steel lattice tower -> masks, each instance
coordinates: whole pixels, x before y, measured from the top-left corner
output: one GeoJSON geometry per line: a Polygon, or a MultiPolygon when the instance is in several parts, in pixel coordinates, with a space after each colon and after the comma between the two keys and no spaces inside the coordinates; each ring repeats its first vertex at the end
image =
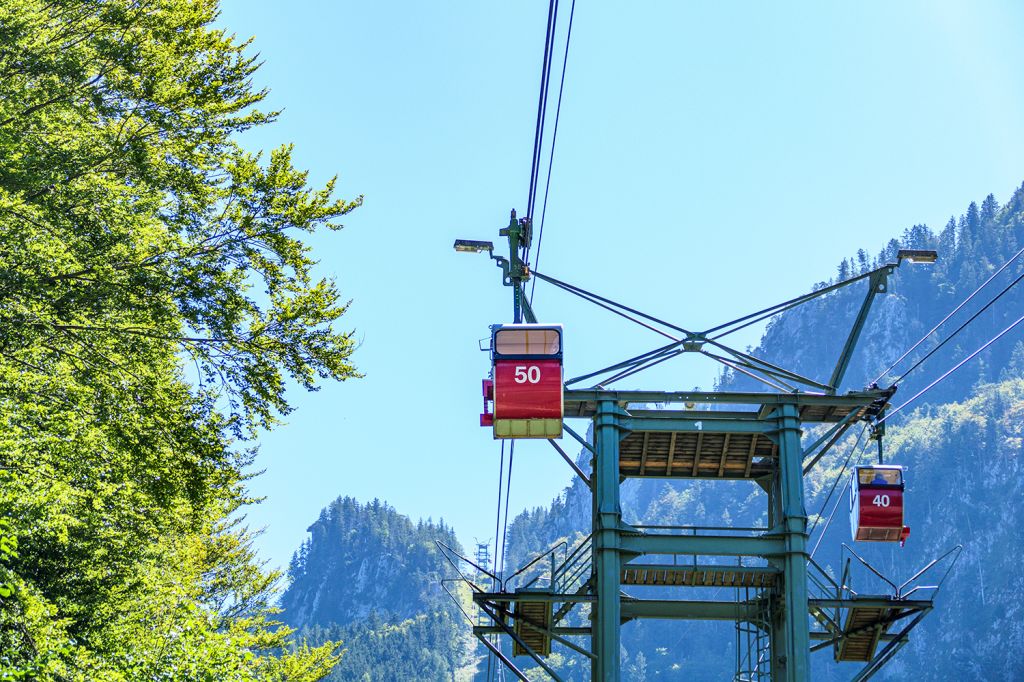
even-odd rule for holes
{"type": "MultiPolygon", "coordinates": [[[[913,579],[884,595],[857,594],[849,587],[849,562],[838,580],[810,558],[803,476],[856,424],[874,425],[887,406],[894,389],[870,388],[837,395],[875,297],[886,292],[899,261],[700,333],[668,325],[679,333],[674,343],[605,369],[620,377],[684,352],[702,353],[778,389],[768,392],[614,391],[597,382],[592,388],[574,389],[569,385],[600,376],[600,371],[564,382],[564,430],[592,455],[590,473],[581,470],[554,439],[549,441],[593,493],[590,535],[556,560],[557,546],[503,581],[490,574],[494,588],[486,589],[471,583],[473,598],[488,622],[474,626],[474,635],[521,680],[528,679],[509,656],[487,639],[496,633],[511,638],[513,656],[529,656],[556,681],[561,677],[545,660],[554,642],[591,660],[592,680],[615,682],[620,679],[621,624],[637,619],[673,619],[735,622],[738,642],[736,680],[808,681],[811,653],[831,646],[835,660],[866,663],[853,679],[868,679],[907,642],[907,635],[933,607],[934,591],[922,597],[913,579]],[[868,289],[828,382],[818,382],[721,344],[721,330],[763,319],[862,280],[868,289]],[[768,525],[756,528],[631,525],[623,522],[621,484],[634,478],[748,482],[765,490],[768,525]],[[710,587],[733,589],[736,599],[642,599],[626,592],[651,586],[677,588],[686,594],[710,587]],[[590,627],[567,624],[582,603],[590,606],[590,627]],[[586,439],[568,425],[570,420],[587,420],[592,437],[586,439]],[[811,425],[822,434],[806,446],[801,439],[811,425]],[[741,637],[752,642],[745,653],[738,650],[741,637]]],[[[456,241],[457,251],[487,251],[502,270],[504,284],[513,288],[514,322],[536,323],[523,283],[533,276],[606,306],[615,306],[650,320],[654,318],[531,270],[522,259],[530,240],[529,220],[517,220],[514,211],[509,225],[500,232],[509,239],[509,259],[494,255],[490,242],[456,241]]],[[[903,251],[899,260],[934,260],[934,252],[903,251]]],[[[448,555],[456,569],[464,558],[448,555]]]]}

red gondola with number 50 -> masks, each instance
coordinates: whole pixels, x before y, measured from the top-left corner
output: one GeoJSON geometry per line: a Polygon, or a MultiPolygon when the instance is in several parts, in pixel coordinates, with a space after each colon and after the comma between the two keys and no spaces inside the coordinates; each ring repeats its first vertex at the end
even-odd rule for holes
{"type": "Polygon", "coordinates": [[[851,528],[854,541],[898,542],[904,543],[910,532],[910,528],[904,525],[904,492],[903,467],[894,465],[875,465],[857,467],[853,477],[850,500],[851,520],[851,528]]]}
{"type": "Polygon", "coordinates": [[[560,325],[514,324],[492,326],[491,354],[492,360],[492,379],[484,381],[484,412],[481,416],[481,426],[493,426],[495,438],[560,438],[562,434],[563,402],[562,351],[562,329],[560,325]],[[487,411],[488,402],[493,402],[493,413],[487,411]]]}

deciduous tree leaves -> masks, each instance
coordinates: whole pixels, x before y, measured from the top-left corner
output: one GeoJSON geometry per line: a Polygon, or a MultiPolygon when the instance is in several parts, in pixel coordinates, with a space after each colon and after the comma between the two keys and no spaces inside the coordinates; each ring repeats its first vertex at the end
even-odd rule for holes
{"type": "Polygon", "coordinates": [[[0,513],[7,523],[0,535],[19,545],[0,562],[0,670],[59,679],[317,679],[333,662],[330,645],[275,659],[259,652],[280,647],[288,630],[274,627],[269,608],[274,579],[259,570],[245,529],[225,521],[245,499],[242,469],[252,457],[243,444],[290,409],[284,390],[289,379],[310,390],[318,380],[354,378],[351,334],[335,327],[345,308],[331,280],[316,279],[302,233],[341,226],[337,221],[361,202],[334,199],[334,180],[321,189],[308,187],[306,174],[293,167],[287,145],[264,158],[242,150],[233,136],[275,117],[256,108],[265,95],[249,81],[258,65],[244,42],[211,27],[217,3],[207,0],[112,0],[108,2],[11,0],[0,5],[0,428],[0,513]]]}

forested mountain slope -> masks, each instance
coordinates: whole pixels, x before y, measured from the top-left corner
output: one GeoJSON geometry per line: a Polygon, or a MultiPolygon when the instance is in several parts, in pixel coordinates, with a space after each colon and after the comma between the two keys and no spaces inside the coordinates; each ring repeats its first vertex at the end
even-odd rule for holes
{"type": "MultiPolygon", "coordinates": [[[[1024,494],[1020,480],[1021,416],[1024,411],[1024,334],[1019,327],[892,419],[886,441],[887,459],[908,466],[907,516],[913,532],[906,548],[857,545],[882,570],[902,580],[955,544],[964,544],[963,556],[938,597],[937,608],[914,633],[910,643],[882,673],[884,679],[1011,679],[1024,676],[1024,630],[1017,615],[1024,579],[1015,566],[1022,542],[1021,516],[1024,494]]],[[[933,266],[903,265],[890,280],[889,294],[878,297],[842,389],[865,387],[1024,245],[1024,186],[1001,208],[991,195],[936,234],[922,224],[909,229],[871,258],[864,250],[841,263],[832,282],[895,260],[899,248],[937,248],[941,259],[933,266]]],[[[623,627],[623,670],[625,679],[722,679],[734,668],[735,640],[732,625],[647,621],[623,627]]],[[[742,483],[631,481],[623,485],[623,513],[628,522],[697,525],[751,525],[764,522],[765,497],[759,488],[742,483]]],[[[865,291],[862,285],[845,289],[773,319],[753,354],[814,378],[828,378],[865,291]]],[[[590,524],[590,498],[585,486],[576,481],[549,508],[526,511],[510,523],[507,572],[557,541],[583,537],[590,524]]],[[[896,406],[1024,314],[1024,288],[1015,287],[904,381],[894,399],[896,406]]],[[[1016,260],[993,284],[879,383],[885,386],[1024,271],[1024,264],[1016,260]]],[[[808,512],[818,514],[851,446],[844,443],[817,466],[807,480],[808,512]]],[[[844,501],[815,558],[821,563],[838,568],[840,543],[850,541],[844,501]]],[[[828,651],[813,655],[816,680],[847,680],[858,668],[850,664],[836,667],[828,651]]],[[[718,386],[732,390],[766,390],[748,377],[725,373],[718,386]]],[[[586,679],[588,667],[572,656],[556,659],[568,679],[586,679]]],[[[875,455],[870,451],[857,454],[853,461],[869,462],[875,455]]]]}
{"type": "Polygon", "coordinates": [[[339,498],[330,504],[309,528],[310,535],[293,557],[288,571],[289,585],[281,600],[283,620],[298,629],[294,640],[314,642],[341,641],[346,653],[327,680],[448,680],[460,675],[470,661],[465,622],[455,618],[454,606],[440,586],[444,561],[434,542],[439,541],[461,551],[453,530],[442,522],[422,521],[415,523],[379,499],[363,505],[350,497],[339,498]]]}

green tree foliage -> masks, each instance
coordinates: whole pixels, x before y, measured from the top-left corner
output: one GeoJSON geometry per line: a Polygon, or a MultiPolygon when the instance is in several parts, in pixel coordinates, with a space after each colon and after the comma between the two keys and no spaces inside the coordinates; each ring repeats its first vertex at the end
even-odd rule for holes
{"type": "Polygon", "coordinates": [[[327,682],[391,682],[397,680],[415,680],[425,682],[448,682],[459,679],[470,679],[466,667],[468,650],[463,629],[448,610],[426,612],[405,620],[383,617],[374,612],[364,619],[348,625],[311,626],[300,630],[296,635],[311,642],[344,641],[345,652],[341,663],[325,678],[327,682]]]}
{"type": "Polygon", "coordinates": [[[254,456],[244,443],[289,411],[286,382],[313,389],[318,380],[354,378],[351,335],[333,328],[345,309],[332,282],[313,277],[313,261],[300,235],[322,228],[339,229],[338,220],[360,203],[333,198],[334,180],[315,190],[292,164],[287,146],[265,158],[242,150],[236,135],[275,118],[255,108],[265,95],[250,84],[258,64],[238,39],[214,27],[216,0],[9,0],[0,5],[0,397],[0,548],[0,668],[4,675],[62,679],[317,679],[334,663],[331,644],[277,659],[262,653],[280,647],[289,632],[271,621],[274,577],[259,570],[245,528],[227,521],[246,500],[242,470],[254,456]]]}

